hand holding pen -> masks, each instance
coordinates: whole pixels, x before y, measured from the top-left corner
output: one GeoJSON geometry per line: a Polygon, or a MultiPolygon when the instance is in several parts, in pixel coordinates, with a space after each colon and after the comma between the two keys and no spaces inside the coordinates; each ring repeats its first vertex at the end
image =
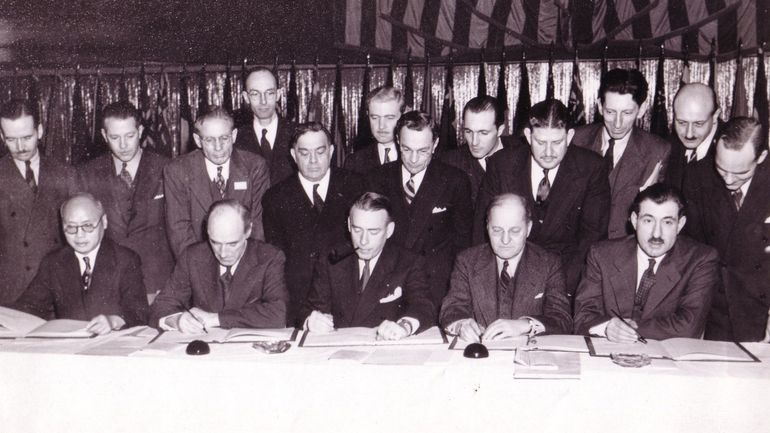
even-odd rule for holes
{"type": "Polygon", "coordinates": [[[613,319],[611,319],[607,326],[606,331],[607,338],[612,342],[627,343],[640,342],[646,344],[647,340],[638,332],[636,323],[632,320],[628,321],[624,319],[616,312],[612,310],[613,319]]]}

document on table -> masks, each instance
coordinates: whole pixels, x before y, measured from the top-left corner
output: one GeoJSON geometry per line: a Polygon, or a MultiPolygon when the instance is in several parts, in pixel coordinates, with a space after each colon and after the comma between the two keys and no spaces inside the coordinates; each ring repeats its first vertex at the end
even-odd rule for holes
{"type": "Polygon", "coordinates": [[[293,341],[296,336],[297,331],[293,328],[263,329],[235,328],[231,329],[212,328],[207,329],[208,333],[192,334],[187,334],[176,331],[164,331],[153,343],[165,344],[168,343],[188,343],[194,340],[200,340],[212,343],[225,343],[267,341],[282,340],[293,341]]]}
{"type": "Polygon", "coordinates": [[[589,353],[593,356],[602,356],[607,357],[614,353],[619,354],[644,354],[654,359],[669,359],[677,361],[720,361],[743,362],[760,362],[757,358],[738,343],[695,339],[691,338],[673,338],[659,341],[649,339],[647,344],[639,343],[614,343],[604,338],[590,338],[589,343],[589,353]]]}
{"type": "Polygon", "coordinates": [[[0,307],[0,338],[90,338],[94,336],[94,333],[85,329],[88,323],[87,321],[82,321],[66,319],[58,319],[47,321],[36,316],[23,312],[5,307],[0,307]]]}
{"type": "Polygon", "coordinates": [[[533,338],[526,347],[529,350],[564,352],[569,352],[588,353],[589,351],[584,336],[574,335],[542,335],[533,338]]]}
{"type": "Polygon", "coordinates": [[[403,349],[384,348],[377,349],[363,361],[363,364],[386,365],[422,365],[426,363],[431,356],[433,351],[428,349],[403,349]]]}
{"type": "Polygon", "coordinates": [[[446,338],[439,328],[434,326],[422,332],[400,340],[377,340],[376,328],[357,327],[347,328],[341,328],[326,334],[321,334],[305,331],[299,343],[299,347],[319,347],[364,346],[407,345],[447,344],[446,338]]]}
{"type": "Polygon", "coordinates": [[[518,379],[527,378],[534,378],[538,379],[549,378],[557,379],[574,378],[580,378],[580,355],[576,352],[557,352],[541,351],[521,350],[517,349],[514,358],[514,378],[518,379]]]}
{"type": "MultiPolygon", "coordinates": [[[[497,340],[483,340],[482,343],[488,350],[503,351],[511,351],[521,347],[527,346],[528,336],[522,336],[520,337],[516,337],[497,340]]],[[[449,347],[450,350],[464,350],[466,346],[474,342],[472,342],[463,340],[456,335],[449,347]]]]}

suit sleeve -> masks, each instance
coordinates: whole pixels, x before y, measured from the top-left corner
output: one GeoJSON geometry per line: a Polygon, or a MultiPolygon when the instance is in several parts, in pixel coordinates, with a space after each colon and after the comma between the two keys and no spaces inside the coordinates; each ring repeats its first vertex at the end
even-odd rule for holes
{"type": "Polygon", "coordinates": [[[697,241],[704,242],[706,237],[703,230],[702,213],[700,206],[701,199],[700,194],[700,188],[704,188],[702,176],[696,175],[697,171],[693,171],[693,175],[687,176],[684,179],[682,192],[687,202],[687,206],[686,223],[684,229],[684,233],[697,241]]]}
{"type": "Polygon", "coordinates": [[[164,287],[155,299],[150,309],[149,325],[155,327],[159,327],[159,320],[165,316],[181,312],[191,307],[192,297],[192,286],[189,278],[190,274],[189,255],[183,253],[177,262],[170,278],[164,287]]]}
{"type": "Polygon", "coordinates": [[[251,186],[252,184],[251,193],[252,231],[251,238],[261,240],[265,239],[263,220],[262,198],[270,185],[269,169],[265,161],[260,156],[256,165],[252,170],[250,174],[251,186]]]}
{"type": "MultiPolygon", "coordinates": [[[[311,282],[311,286],[306,299],[301,306],[299,315],[300,323],[304,321],[314,309],[327,314],[332,314],[332,300],[328,261],[324,259],[319,258],[313,267],[313,274],[311,282]]],[[[327,256],[323,254],[319,257],[323,258],[327,256]]]]}
{"type": "Polygon", "coordinates": [[[21,296],[10,307],[14,309],[35,315],[46,320],[54,319],[54,296],[50,288],[53,287],[51,271],[53,268],[53,264],[44,258],[35,276],[21,296]]]}
{"type": "Polygon", "coordinates": [[[141,262],[139,256],[133,254],[128,257],[120,282],[120,300],[121,316],[125,321],[127,327],[146,325],[148,321],[149,306],[147,300],[146,290],[144,285],[141,267],[141,262]]]}
{"type": "Polygon", "coordinates": [[[224,328],[244,327],[249,328],[282,328],[286,326],[286,318],[288,298],[288,292],[284,278],[284,272],[285,256],[281,251],[275,250],[274,254],[261,256],[259,260],[267,259],[266,268],[263,274],[261,282],[255,282],[258,286],[252,293],[253,298],[248,299],[246,304],[242,308],[224,310],[219,313],[220,326],[224,328]]]}
{"type": "Polygon", "coordinates": [[[404,285],[404,296],[406,304],[403,316],[415,318],[421,323],[417,333],[436,325],[435,308],[431,299],[429,279],[426,270],[427,265],[425,261],[421,256],[417,256],[417,260],[412,263],[407,273],[404,285]]]}
{"type": "Polygon", "coordinates": [[[440,325],[445,328],[456,321],[462,319],[473,318],[473,312],[468,264],[462,258],[462,256],[458,256],[455,260],[450,279],[449,290],[442,303],[439,318],[440,325]]]}
{"type": "Polygon", "coordinates": [[[711,306],[712,298],[720,282],[718,258],[716,250],[710,249],[707,254],[701,255],[702,259],[695,264],[685,290],[678,301],[678,305],[674,313],[670,316],[656,317],[639,323],[639,331],[644,337],[660,340],[673,337],[679,337],[700,338],[703,333],[708,313],[711,306]]]}
{"type": "Polygon", "coordinates": [[[500,186],[500,182],[497,164],[495,164],[495,159],[490,159],[487,170],[482,180],[477,197],[475,207],[475,212],[473,220],[472,245],[478,245],[486,242],[486,209],[494,197],[499,194],[500,186]]]}
{"type": "Polygon", "coordinates": [[[179,258],[186,247],[196,242],[196,238],[192,226],[192,217],[190,211],[190,202],[191,198],[183,175],[174,171],[174,166],[171,163],[164,168],[164,194],[166,209],[166,214],[167,234],[174,256],[179,258]]]}
{"type": "Polygon", "coordinates": [[[453,201],[454,210],[452,214],[455,235],[454,239],[455,253],[464,250],[470,246],[472,237],[473,221],[474,214],[473,207],[471,200],[471,191],[470,182],[464,173],[460,173],[461,175],[458,180],[453,201]]]}
{"type": "Polygon", "coordinates": [[[573,327],[572,317],[570,309],[570,303],[567,297],[565,278],[560,259],[555,258],[551,261],[548,271],[548,276],[545,284],[543,310],[541,315],[537,315],[531,316],[544,324],[546,333],[551,334],[571,334],[573,327]]]}
{"type": "Polygon", "coordinates": [[[279,210],[279,203],[278,196],[273,191],[269,190],[265,195],[262,201],[263,215],[263,222],[265,241],[279,248],[284,251],[287,251],[287,243],[282,229],[283,223],[287,221],[282,221],[279,210]]]}
{"type": "Polygon", "coordinates": [[[591,248],[587,256],[585,271],[576,292],[574,320],[574,333],[580,335],[588,335],[590,328],[611,319],[605,310],[602,289],[602,272],[600,266],[600,261],[595,248],[591,248]]]}

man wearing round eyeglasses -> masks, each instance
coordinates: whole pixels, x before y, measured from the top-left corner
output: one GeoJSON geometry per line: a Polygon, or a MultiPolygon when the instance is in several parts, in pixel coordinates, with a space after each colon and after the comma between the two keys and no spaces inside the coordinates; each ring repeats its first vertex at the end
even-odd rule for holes
{"type": "Polygon", "coordinates": [[[232,116],[221,107],[213,106],[199,114],[195,122],[194,140],[199,149],[177,158],[164,168],[164,181],[167,233],[174,256],[178,258],[187,246],[206,239],[204,223],[208,210],[214,202],[224,199],[235,199],[252,211],[252,227],[251,238],[264,240],[261,199],[270,183],[268,167],[264,159],[258,155],[232,148],[237,135],[232,116]]]}
{"type": "Polygon", "coordinates": [[[86,328],[96,334],[102,335],[121,328],[147,324],[148,309],[139,256],[131,250],[117,244],[104,235],[108,222],[102,204],[88,193],[79,193],[63,203],[60,209],[62,228],[68,245],[48,254],[42,261],[39,270],[27,289],[12,307],[44,318],[71,319],[89,321],[86,328]]]}
{"type": "Polygon", "coordinates": [[[71,168],[41,154],[37,146],[43,136],[43,127],[39,121],[37,106],[25,100],[12,100],[0,108],[0,136],[8,153],[0,159],[0,305],[10,305],[20,296],[35,275],[40,261],[47,253],[63,244],[59,228],[58,207],[75,188],[74,172],[71,168]]]}
{"type": "Polygon", "coordinates": [[[290,176],[297,171],[289,152],[291,141],[296,125],[292,122],[279,116],[277,112],[277,102],[279,98],[279,88],[277,76],[270,69],[259,67],[250,71],[243,84],[242,98],[244,104],[248,105],[253,116],[250,122],[239,127],[235,147],[255,153],[263,157],[268,163],[270,170],[270,182],[271,186],[290,176]]]}

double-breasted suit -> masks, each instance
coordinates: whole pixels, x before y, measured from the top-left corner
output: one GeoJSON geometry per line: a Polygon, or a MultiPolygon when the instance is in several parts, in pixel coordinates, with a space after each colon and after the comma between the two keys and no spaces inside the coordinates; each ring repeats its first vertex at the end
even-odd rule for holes
{"type": "Polygon", "coordinates": [[[256,154],[264,158],[268,164],[270,175],[270,186],[274,185],[290,176],[296,172],[296,165],[290,154],[291,142],[296,126],[293,122],[279,117],[275,141],[272,145],[272,150],[269,156],[263,154],[260,144],[260,139],[255,131],[251,121],[247,124],[239,127],[234,145],[235,148],[251,152],[256,154]]]}

